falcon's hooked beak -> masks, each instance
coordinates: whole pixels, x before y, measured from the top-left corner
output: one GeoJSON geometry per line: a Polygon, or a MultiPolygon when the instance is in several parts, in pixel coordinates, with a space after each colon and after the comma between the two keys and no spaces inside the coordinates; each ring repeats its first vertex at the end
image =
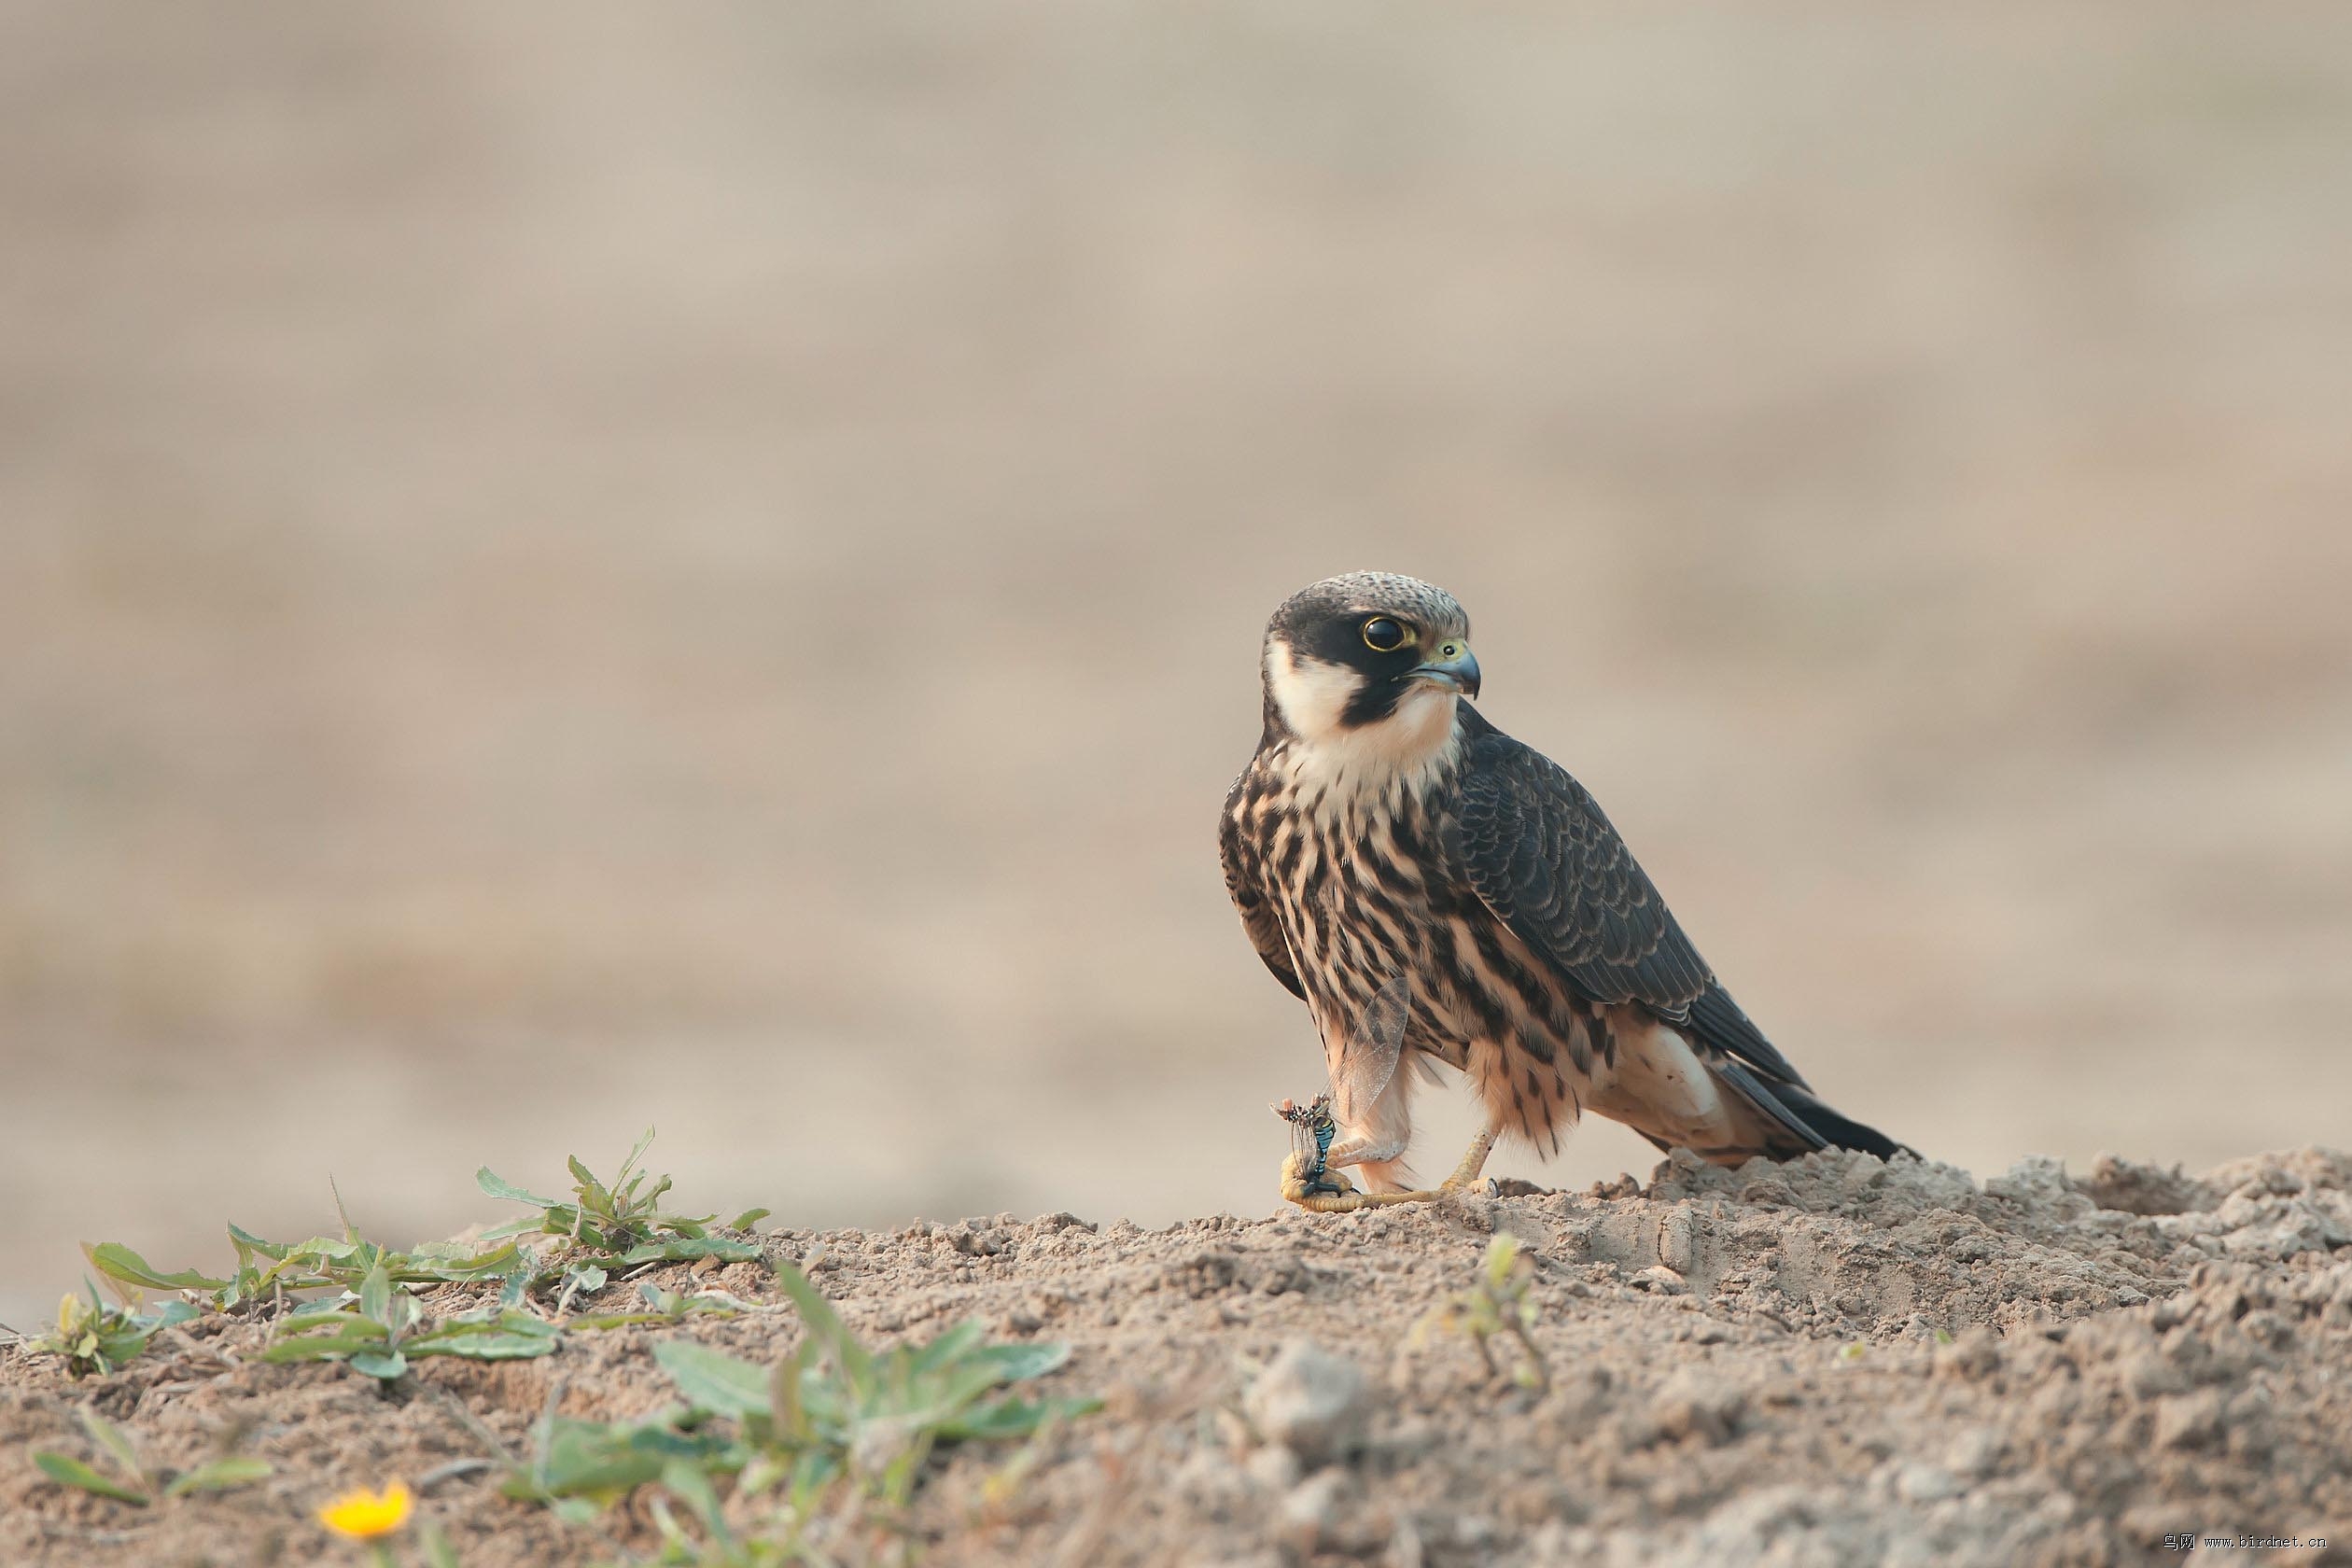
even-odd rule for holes
{"type": "Polygon", "coordinates": [[[1456,639],[1444,642],[1432,650],[1432,658],[1407,672],[1407,678],[1474,698],[1478,695],[1480,685],[1480,668],[1466,641],[1456,639]]]}

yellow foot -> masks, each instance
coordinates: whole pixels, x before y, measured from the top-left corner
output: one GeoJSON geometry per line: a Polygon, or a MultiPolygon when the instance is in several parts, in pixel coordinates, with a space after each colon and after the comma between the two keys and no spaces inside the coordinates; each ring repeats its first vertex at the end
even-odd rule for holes
{"type": "Polygon", "coordinates": [[[1435,1201],[1476,1185],[1497,1135],[1492,1128],[1480,1132],[1452,1174],[1435,1189],[1374,1193],[1356,1190],[1344,1173],[1323,1163],[1334,1132],[1326,1098],[1320,1098],[1306,1108],[1287,1101],[1274,1110],[1293,1127],[1294,1150],[1282,1166],[1280,1192],[1287,1201],[1313,1212],[1342,1212],[1379,1206],[1435,1201]]]}
{"type": "Polygon", "coordinates": [[[1284,1160],[1280,1180],[1281,1195],[1290,1202],[1313,1211],[1330,1212],[1330,1206],[1352,1207],[1366,1195],[1358,1192],[1345,1171],[1320,1167],[1303,1155],[1295,1152],[1284,1160]]]}

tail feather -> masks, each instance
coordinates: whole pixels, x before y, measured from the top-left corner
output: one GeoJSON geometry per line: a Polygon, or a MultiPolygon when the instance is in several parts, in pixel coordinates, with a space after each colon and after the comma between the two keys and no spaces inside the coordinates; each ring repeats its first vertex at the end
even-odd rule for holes
{"type": "Polygon", "coordinates": [[[1823,1148],[1849,1149],[1889,1159],[1901,1153],[1917,1156],[1916,1151],[1830,1108],[1808,1088],[1785,1082],[1768,1082],[1739,1060],[1719,1057],[1709,1064],[1715,1077],[1763,1115],[1772,1134],[1764,1152],[1781,1160],[1823,1148]]]}
{"type": "Polygon", "coordinates": [[[1824,1147],[1850,1149],[1886,1158],[1917,1152],[1828,1107],[1719,985],[1695,1000],[1689,1010],[1689,1027],[1703,1047],[1707,1063],[1716,1079],[1757,1112],[1767,1136],[1767,1151],[1773,1158],[1785,1158],[1824,1147]]]}
{"type": "Polygon", "coordinates": [[[1809,1090],[1790,1085],[1774,1085],[1773,1094],[1828,1147],[1855,1150],[1888,1159],[1899,1154],[1919,1157],[1917,1151],[1888,1137],[1870,1126],[1857,1122],[1829,1107],[1809,1090]]]}

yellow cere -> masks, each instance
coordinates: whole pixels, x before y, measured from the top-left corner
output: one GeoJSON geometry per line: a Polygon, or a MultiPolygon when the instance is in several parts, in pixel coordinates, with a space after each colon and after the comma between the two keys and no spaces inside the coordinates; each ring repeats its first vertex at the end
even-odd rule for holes
{"type": "Polygon", "coordinates": [[[327,1530],[352,1539],[374,1539],[396,1532],[404,1525],[412,1510],[412,1496],[405,1484],[396,1481],[380,1493],[362,1489],[345,1494],[318,1511],[317,1518],[327,1530]]]}

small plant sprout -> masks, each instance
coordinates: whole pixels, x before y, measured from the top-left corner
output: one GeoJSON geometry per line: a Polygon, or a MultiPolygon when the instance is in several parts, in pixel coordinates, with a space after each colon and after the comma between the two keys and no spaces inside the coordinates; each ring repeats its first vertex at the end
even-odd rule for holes
{"type": "Polygon", "coordinates": [[[90,1284],[88,1301],[69,1294],[62,1299],[54,1332],[25,1341],[29,1352],[64,1356],[69,1376],[77,1379],[90,1374],[107,1375],[141,1353],[157,1332],[201,1316],[200,1309],[186,1301],[170,1300],[156,1314],[144,1314],[102,1303],[95,1285],[90,1284]]]}
{"type": "Polygon", "coordinates": [[[85,1462],[54,1450],[35,1450],[32,1456],[35,1465],[53,1482],[142,1508],[161,1498],[176,1498],[202,1491],[223,1491],[252,1484],[270,1477],[273,1468],[264,1461],[249,1456],[226,1455],[175,1476],[147,1470],[128,1435],[84,1406],[76,1414],[112,1475],[103,1472],[85,1462]]]}
{"type": "MultiPolygon", "coordinates": [[[[757,1261],[763,1256],[758,1245],[709,1233],[720,1226],[717,1215],[687,1216],[664,1211],[659,1203],[673,1183],[664,1174],[646,1187],[649,1174],[637,1164],[655,1135],[650,1127],[631,1150],[609,1184],[599,1180],[575,1155],[567,1160],[573,1182],[570,1200],[545,1197],[505,1181],[484,1166],[477,1171],[477,1185],[489,1197],[536,1206],[539,1214],[511,1222],[483,1234],[485,1241],[537,1233],[559,1237],[570,1255],[563,1267],[539,1270],[533,1281],[560,1280],[557,1310],[567,1310],[574,1295],[602,1289],[613,1269],[714,1258],[726,1262],[757,1261]]],[[[722,1228],[745,1230],[770,1211],[754,1208],[734,1216],[722,1228]]]]}
{"type": "Polygon", "coordinates": [[[1423,1316],[1414,1330],[1409,1343],[1419,1345],[1436,1333],[1469,1337],[1491,1378],[1501,1374],[1490,1342],[1499,1334],[1516,1339],[1522,1355],[1512,1378],[1521,1388],[1548,1391],[1548,1370],[1531,1332],[1537,1314],[1529,1292],[1533,1274],[1533,1260],[1523,1255],[1518,1239],[1505,1232],[1491,1237],[1475,1284],[1452,1295],[1423,1316]]]}

